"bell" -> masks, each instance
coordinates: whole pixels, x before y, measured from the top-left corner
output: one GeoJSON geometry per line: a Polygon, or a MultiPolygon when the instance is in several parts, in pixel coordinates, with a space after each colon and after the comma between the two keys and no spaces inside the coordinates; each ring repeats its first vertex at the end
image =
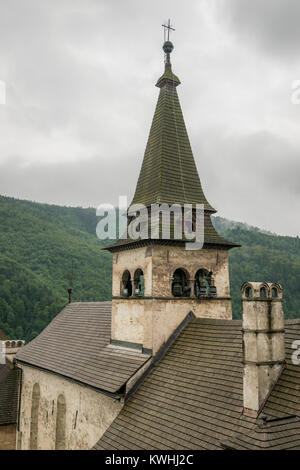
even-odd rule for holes
{"type": "Polygon", "coordinates": [[[191,288],[187,286],[185,288],[184,286],[183,292],[185,297],[189,297],[191,292],[191,288]]]}
{"type": "Polygon", "coordinates": [[[210,286],[209,289],[209,295],[213,297],[215,297],[217,294],[217,290],[215,286],[210,286]]]}
{"type": "Polygon", "coordinates": [[[205,286],[200,286],[200,297],[206,297],[207,295],[207,287],[205,286]]]}
{"type": "Polygon", "coordinates": [[[129,296],[129,292],[127,288],[123,288],[122,293],[122,294],[124,297],[128,297],[129,296]]]}
{"type": "Polygon", "coordinates": [[[182,285],[180,283],[176,282],[175,284],[174,282],[173,289],[173,295],[176,297],[181,297],[183,293],[182,285]]]}
{"type": "Polygon", "coordinates": [[[135,288],[134,293],[137,297],[140,293],[140,289],[139,288],[135,288]]]}

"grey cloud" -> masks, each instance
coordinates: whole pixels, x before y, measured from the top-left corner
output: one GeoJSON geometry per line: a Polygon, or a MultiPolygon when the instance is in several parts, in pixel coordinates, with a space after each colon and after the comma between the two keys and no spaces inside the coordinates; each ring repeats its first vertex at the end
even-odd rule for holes
{"type": "Polygon", "coordinates": [[[237,32],[240,37],[246,39],[247,43],[262,49],[266,52],[285,60],[298,59],[299,55],[300,27],[299,29],[300,7],[300,0],[223,0],[222,14],[224,14],[228,21],[233,33],[237,32]]]}
{"type": "Polygon", "coordinates": [[[280,113],[284,112],[285,132],[290,135],[298,122],[300,107],[291,106],[289,101],[290,85],[286,75],[280,75],[274,91],[269,85],[274,69],[268,54],[262,58],[260,52],[277,50],[276,41],[283,44],[280,53],[286,59],[295,48],[292,43],[299,33],[294,24],[296,3],[285,0],[288,31],[283,31],[280,18],[283,2],[231,0],[190,0],[188,6],[180,0],[154,0],[147,2],[136,0],[0,0],[0,79],[7,83],[7,105],[0,108],[0,194],[58,204],[94,206],[104,202],[117,203],[118,194],[126,194],[131,198],[137,180],[158,93],[154,85],[163,69],[162,36],[161,23],[170,16],[176,28],[173,38],[175,48],[172,57],[175,72],[182,81],[179,93],[202,183],[210,201],[222,215],[283,233],[299,233],[299,224],[295,216],[295,207],[299,204],[298,157],[300,144],[284,136],[275,136],[261,117],[266,114],[273,127],[280,129],[280,113]],[[261,91],[249,71],[263,69],[265,80],[261,91]],[[275,201],[266,218],[261,201],[275,201]],[[241,37],[247,39],[246,55],[240,51],[241,37]],[[285,213],[281,219],[277,217],[275,206],[285,213]],[[252,37],[257,47],[252,49],[252,37]],[[269,91],[266,98],[263,90],[269,91]]]}
{"type": "Polygon", "coordinates": [[[205,189],[209,200],[218,211],[222,215],[235,220],[242,221],[282,234],[298,235],[300,230],[300,221],[298,217],[300,190],[299,183],[300,165],[298,148],[293,146],[287,141],[267,132],[258,132],[247,134],[231,136],[219,135],[218,137],[211,135],[202,136],[202,146],[196,149],[197,154],[202,154],[202,164],[201,173],[203,180],[211,182],[205,189]]]}
{"type": "MultiPolygon", "coordinates": [[[[300,221],[297,215],[299,204],[299,189],[298,177],[300,170],[298,151],[287,142],[269,133],[260,132],[255,134],[242,135],[231,137],[206,133],[199,136],[199,143],[194,148],[195,157],[206,195],[220,215],[262,227],[283,234],[298,234],[300,230],[300,221]]],[[[138,153],[133,157],[128,150],[121,158],[103,158],[95,156],[83,162],[52,164],[32,164],[25,167],[20,159],[13,159],[0,166],[0,186],[2,194],[28,199],[59,204],[63,201],[67,205],[97,206],[102,203],[111,203],[117,205],[119,195],[127,195],[130,203],[140,169],[141,157],[138,153]]]]}
{"type": "Polygon", "coordinates": [[[121,160],[116,169],[114,159],[108,159],[104,161],[98,155],[83,162],[52,164],[43,164],[33,163],[24,167],[21,160],[17,158],[0,165],[0,194],[25,199],[56,204],[73,205],[88,207],[96,207],[100,204],[107,203],[117,205],[119,195],[127,195],[129,200],[132,196],[132,189],[137,176],[136,172],[128,171],[128,159],[121,160]]]}

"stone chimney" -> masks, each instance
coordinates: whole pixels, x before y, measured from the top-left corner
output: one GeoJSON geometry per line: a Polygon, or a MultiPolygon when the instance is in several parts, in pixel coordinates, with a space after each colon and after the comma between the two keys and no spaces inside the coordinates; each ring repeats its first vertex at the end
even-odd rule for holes
{"type": "Polygon", "coordinates": [[[244,414],[251,416],[256,417],[274,385],[277,381],[285,364],[284,325],[284,315],[282,303],[282,287],[278,284],[251,282],[243,283],[242,290],[243,320],[243,362],[244,366],[243,377],[243,396],[244,414]]]}

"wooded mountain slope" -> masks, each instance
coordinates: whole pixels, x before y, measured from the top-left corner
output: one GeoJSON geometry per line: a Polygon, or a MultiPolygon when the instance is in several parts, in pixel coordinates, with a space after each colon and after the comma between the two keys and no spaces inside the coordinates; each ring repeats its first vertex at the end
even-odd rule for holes
{"type": "MultiPolygon", "coordinates": [[[[0,196],[0,328],[11,338],[21,338],[29,341],[40,332],[67,302],[67,290],[72,276],[73,301],[102,301],[111,299],[111,254],[100,249],[107,243],[98,239],[95,232],[97,221],[95,209],[71,208],[37,203],[0,196]]],[[[240,243],[243,247],[230,250],[230,271],[234,318],[241,318],[240,285],[247,280],[280,282],[283,286],[286,318],[300,317],[300,245],[299,238],[285,237],[262,233],[257,229],[215,217],[214,222],[215,226],[226,239],[240,243]]]]}

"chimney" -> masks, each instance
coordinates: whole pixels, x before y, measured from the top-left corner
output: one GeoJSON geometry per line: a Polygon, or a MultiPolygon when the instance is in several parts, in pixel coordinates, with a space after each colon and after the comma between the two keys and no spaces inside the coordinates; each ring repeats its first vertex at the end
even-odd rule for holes
{"type": "Polygon", "coordinates": [[[251,282],[243,283],[242,290],[243,322],[243,363],[244,367],[243,374],[243,398],[244,414],[249,416],[256,417],[259,413],[262,406],[280,375],[285,363],[284,328],[284,315],[282,303],[282,287],[278,284],[251,282]]]}

